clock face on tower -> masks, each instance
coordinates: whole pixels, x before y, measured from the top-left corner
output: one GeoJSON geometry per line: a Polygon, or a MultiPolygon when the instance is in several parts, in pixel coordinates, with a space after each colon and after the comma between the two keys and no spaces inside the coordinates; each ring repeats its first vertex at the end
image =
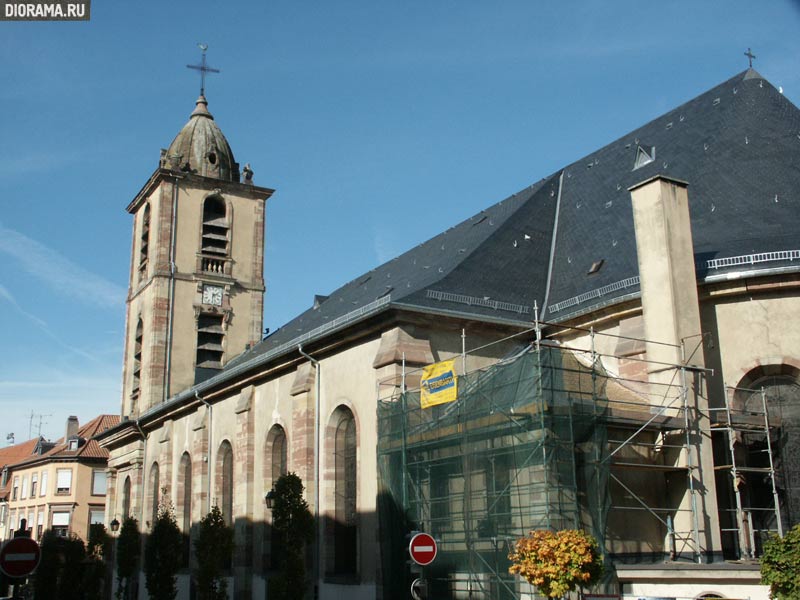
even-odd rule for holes
{"type": "Polygon", "coordinates": [[[217,306],[222,306],[223,288],[218,286],[208,285],[203,285],[202,303],[217,306]]]}

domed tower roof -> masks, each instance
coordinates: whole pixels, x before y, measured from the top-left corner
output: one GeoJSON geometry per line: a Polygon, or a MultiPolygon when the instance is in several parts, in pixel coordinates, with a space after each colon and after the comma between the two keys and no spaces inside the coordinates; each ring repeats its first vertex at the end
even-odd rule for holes
{"type": "Polygon", "coordinates": [[[240,182],[239,166],[235,161],[231,148],[207,107],[207,99],[201,94],[196,102],[196,106],[188,121],[169,146],[166,156],[168,164],[178,169],[207,177],[228,181],[240,182]]]}

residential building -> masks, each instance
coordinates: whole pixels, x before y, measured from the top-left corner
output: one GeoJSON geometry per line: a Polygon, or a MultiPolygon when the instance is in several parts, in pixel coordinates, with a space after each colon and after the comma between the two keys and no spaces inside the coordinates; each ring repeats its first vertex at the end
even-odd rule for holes
{"type": "Polygon", "coordinates": [[[100,415],[80,427],[77,417],[72,416],[67,420],[65,436],[52,444],[41,438],[35,441],[33,451],[3,468],[9,492],[6,507],[7,518],[0,532],[0,539],[9,539],[25,520],[33,538],[39,540],[44,531],[50,529],[62,536],[73,534],[86,540],[92,523],[104,523],[107,486],[107,453],[92,437],[120,423],[117,415],[100,415]]]}

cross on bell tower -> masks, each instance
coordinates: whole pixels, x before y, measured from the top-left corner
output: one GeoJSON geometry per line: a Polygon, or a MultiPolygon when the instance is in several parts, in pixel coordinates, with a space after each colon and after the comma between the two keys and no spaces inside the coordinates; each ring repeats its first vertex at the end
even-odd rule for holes
{"type": "Polygon", "coordinates": [[[200,43],[198,46],[202,52],[201,65],[186,65],[188,68],[200,71],[201,77],[201,88],[200,95],[204,96],[205,81],[206,73],[219,73],[221,70],[209,67],[206,62],[206,52],[209,45],[200,43]]]}

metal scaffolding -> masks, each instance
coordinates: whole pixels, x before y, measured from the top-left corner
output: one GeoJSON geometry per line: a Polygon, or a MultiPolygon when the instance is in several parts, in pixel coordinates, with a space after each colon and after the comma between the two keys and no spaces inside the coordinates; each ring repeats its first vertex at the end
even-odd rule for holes
{"type": "Polygon", "coordinates": [[[463,351],[457,401],[422,410],[418,390],[405,389],[412,371],[403,368],[403,383],[378,400],[379,519],[384,598],[399,598],[407,588],[403,539],[410,530],[424,530],[438,539],[440,552],[435,563],[425,570],[433,598],[510,599],[533,593],[531,587],[508,574],[508,553],[514,541],[534,529],[582,528],[594,534],[608,559],[687,559],[700,562],[699,527],[694,485],[699,437],[693,438],[686,365],[658,365],[674,371],[673,382],[663,385],[663,391],[633,391],[622,377],[612,376],[603,368],[603,355],[595,351],[595,332],[589,329],[590,348],[572,348],[543,339],[538,325],[524,334],[534,342],[490,366],[466,373],[467,353],[463,351]]]}
{"type": "Polygon", "coordinates": [[[732,549],[735,558],[755,558],[760,555],[762,543],[770,533],[783,536],[780,502],[777,488],[772,441],[775,427],[771,426],[765,388],[753,389],[726,387],[725,406],[712,410],[712,430],[722,434],[727,455],[723,460],[722,452],[717,451],[718,463],[714,469],[724,477],[717,477],[718,493],[727,495],[729,507],[720,509],[724,518],[721,529],[726,547],[732,549]]]}

